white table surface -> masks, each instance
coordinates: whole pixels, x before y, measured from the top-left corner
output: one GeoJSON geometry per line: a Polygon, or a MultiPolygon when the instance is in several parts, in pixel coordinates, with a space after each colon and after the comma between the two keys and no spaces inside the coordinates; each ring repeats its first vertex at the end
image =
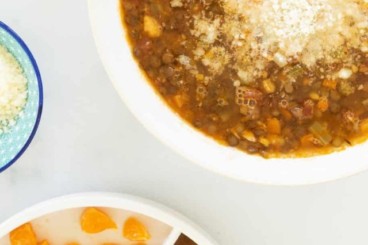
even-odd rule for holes
{"type": "Polygon", "coordinates": [[[44,111],[38,132],[29,149],[15,165],[0,175],[0,222],[27,207],[41,201],[61,195],[87,191],[102,191],[130,193],[160,202],[182,213],[203,227],[222,245],[368,245],[368,173],[331,183],[302,187],[272,187],[234,181],[206,171],[186,160],[161,143],[146,131],[127,109],[113,89],[97,55],[89,24],[86,1],[82,0],[0,0],[0,20],[8,24],[24,38],[35,55],[43,75],[45,98],[44,111]]]}

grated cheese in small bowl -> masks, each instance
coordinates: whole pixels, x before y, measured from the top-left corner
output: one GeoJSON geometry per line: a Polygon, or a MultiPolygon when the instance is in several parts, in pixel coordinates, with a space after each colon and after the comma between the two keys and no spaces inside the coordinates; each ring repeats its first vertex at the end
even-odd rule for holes
{"type": "Polygon", "coordinates": [[[19,115],[24,109],[27,99],[27,80],[24,74],[20,65],[11,53],[4,47],[0,45],[0,134],[2,134],[9,131],[12,126],[14,125],[19,115]]]}
{"type": "Polygon", "coordinates": [[[43,95],[41,77],[35,59],[26,45],[18,35],[4,23],[0,22],[0,173],[10,166],[22,155],[29,145],[33,138],[37,129],[40,119],[42,111],[43,95]]]}

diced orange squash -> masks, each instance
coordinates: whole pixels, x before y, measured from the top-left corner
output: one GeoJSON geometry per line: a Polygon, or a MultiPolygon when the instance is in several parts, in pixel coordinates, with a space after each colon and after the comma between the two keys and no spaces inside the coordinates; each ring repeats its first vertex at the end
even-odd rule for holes
{"type": "Polygon", "coordinates": [[[337,85],[337,81],[336,80],[326,79],[325,79],[322,84],[324,87],[335,90],[337,85]]]}
{"type": "Polygon", "coordinates": [[[117,227],[115,223],[107,214],[96,208],[88,208],[86,209],[85,209],[81,217],[80,222],[81,227],[84,232],[92,234],[97,233],[104,231],[108,229],[116,229],[117,227]]]}
{"type": "Polygon", "coordinates": [[[313,143],[314,138],[313,134],[309,134],[302,136],[300,140],[301,146],[304,147],[308,148],[309,147],[314,147],[315,145],[313,143]]]}
{"type": "Polygon", "coordinates": [[[293,117],[292,114],[287,110],[282,108],[280,109],[279,109],[281,114],[286,121],[290,121],[293,117]]]}
{"type": "Polygon", "coordinates": [[[50,243],[46,240],[43,241],[37,244],[40,245],[50,245],[50,243]]]}
{"type": "Polygon", "coordinates": [[[146,227],[139,221],[135,218],[131,217],[132,218],[128,218],[125,223],[123,229],[123,236],[127,239],[131,241],[148,241],[151,237],[146,227]]]}
{"type": "Polygon", "coordinates": [[[144,30],[149,36],[153,38],[157,38],[157,37],[161,36],[162,32],[162,28],[161,26],[156,19],[150,16],[146,15],[143,20],[144,24],[144,30]]]}
{"type": "Polygon", "coordinates": [[[360,123],[360,126],[361,132],[365,133],[368,132],[368,119],[365,120],[360,123]]]}
{"type": "Polygon", "coordinates": [[[329,106],[329,102],[327,98],[325,97],[321,97],[317,104],[318,111],[319,109],[322,112],[324,112],[328,110],[329,106]]]}
{"type": "Polygon", "coordinates": [[[267,130],[269,134],[274,134],[279,135],[281,132],[281,124],[279,120],[280,119],[274,118],[272,118],[267,120],[267,130]]]}
{"type": "Polygon", "coordinates": [[[270,133],[267,137],[268,140],[270,145],[272,145],[272,146],[277,148],[283,146],[285,143],[285,139],[279,135],[271,134],[270,133]]]}
{"type": "Polygon", "coordinates": [[[23,225],[10,232],[9,238],[10,238],[11,245],[37,245],[37,240],[36,235],[33,230],[32,225],[29,223],[27,223],[23,225]]]}

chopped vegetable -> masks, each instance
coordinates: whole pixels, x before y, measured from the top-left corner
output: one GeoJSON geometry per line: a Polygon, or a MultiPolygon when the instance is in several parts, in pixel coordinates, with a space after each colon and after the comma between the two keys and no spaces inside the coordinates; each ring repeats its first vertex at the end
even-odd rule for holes
{"type": "Polygon", "coordinates": [[[183,95],[175,95],[174,97],[174,101],[176,105],[180,108],[183,107],[183,106],[186,102],[186,100],[183,95]]]}
{"type": "Polygon", "coordinates": [[[330,89],[335,90],[337,86],[337,81],[335,80],[329,79],[325,79],[322,84],[323,84],[323,86],[330,89]]]}
{"type": "Polygon", "coordinates": [[[305,148],[308,148],[316,145],[313,143],[315,138],[314,138],[313,134],[308,134],[303,136],[302,136],[300,140],[301,146],[305,148]]]}
{"type": "Polygon", "coordinates": [[[257,140],[257,139],[252,131],[246,130],[244,130],[241,135],[243,138],[251,142],[256,142],[257,140]]]}
{"type": "Polygon", "coordinates": [[[81,217],[80,222],[81,227],[84,232],[92,234],[97,233],[110,229],[116,229],[117,227],[113,220],[105,213],[97,208],[92,208],[92,207],[84,210],[81,217]]]}
{"type": "Polygon", "coordinates": [[[144,15],[144,31],[151,37],[156,38],[160,36],[161,36],[162,32],[162,28],[155,18],[154,18],[150,16],[146,15],[145,17],[144,15]]]}
{"type": "Polygon", "coordinates": [[[329,102],[327,98],[325,97],[321,97],[317,104],[317,108],[322,112],[324,112],[328,110],[329,106],[329,102]]]}
{"type": "Polygon", "coordinates": [[[322,145],[327,145],[332,141],[332,137],[329,132],[326,126],[322,124],[319,122],[314,122],[308,129],[314,136],[315,137],[320,141],[322,145]]]}
{"type": "Polygon", "coordinates": [[[364,120],[360,123],[360,131],[364,133],[364,132],[368,132],[368,119],[364,120]]]}
{"type": "Polygon", "coordinates": [[[284,140],[281,136],[273,134],[271,134],[267,136],[268,141],[269,139],[270,145],[271,145],[276,148],[278,148],[284,145],[285,143],[285,138],[284,140]]]}
{"type": "Polygon", "coordinates": [[[284,109],[280,109],[280,112],[283,117],[286,121],[290,121],[292,119],[292,115],[288,110],[284,109]]]}
{"type": "Polygon", "coordinates": [[[274,83],[270,80],[272,79],[265,79],[267,80],[263,80],[263,88],[266,93],[270,94],[275,92],[276,91],[276,87],[274,83]]]}
{"type": "Polygon", "coordinates": [[[132,241],[148,241],[151,237],[147,229],[140,221],[135,218],[132,217],[127,219],[124,225],[123,232],[123,236],[129,240],[132,241]]]}
{"type": "Polygon", "coordinates": [[[34,232],[31,224],[29,223],[27,223],[23,225],[10,232],[9,238],[10,238],[11,245],[37,245],[37,240],[35,232],[34,232]]]}
{"type": "Polygon", "coordinates": [[[319,94],[315,92],[311,92],[309,95],[309,97],[313,100],[319,100],[320,98],[319,94]]]}
{"type": "Polygon", "coordinates": [[[279,135],[281,132],[281,124],[279,120],[279,119],[276,118],[272,118],[267,120],[267,127],[268,133],[272,134],[276,134],[279,135]]]}
{"type": "Polygon", "coordinates": [[[263,137],[262,136],[259,140],[259,144],[260,142],[263,146],[268,147],[269,147],[270,143],[270,142],[267,138],[263,137]]]}
{"type": "Polygon", "coordinates": [[[351,83],[351,82],[344,80],[340,82],[339,85],[338,89],[341,94],[347,96],[348,96],[354,93],[355,92],[355,88],[351,83]]]}

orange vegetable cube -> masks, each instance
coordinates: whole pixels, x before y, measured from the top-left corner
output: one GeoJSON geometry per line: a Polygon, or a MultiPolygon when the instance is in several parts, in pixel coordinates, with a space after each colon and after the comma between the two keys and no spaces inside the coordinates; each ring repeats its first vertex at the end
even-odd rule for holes
{"type": "Polygon", "coordinates": [[[368,120],[366,119],[367,120],[363,120],[360,124],[360,128],[361,132],[366,133],[364,132],[368,132],[368,120]]]}
{"type": "Polygon", "coordinates": [[[106,214],[100,210],[96,208],[89,208],[85,209],[81,217],[80,221],[81,227],[84,232],[92,234],[97,233],[104,231],[108,229],[116,229],[117,227],[114,221],[106,214]]]}
{"type": "Polygon", "coordinates": [[[123,236],[129,240],[132,241],[146,241],[150,239],[151,237],[146,227],[139,221],[135,218],[131,217],[132,218],[127,219],[124,225],[123,230],[123,236]]]}
{"type": "Polygon", "coordinates": [[[46,240],[43,241],[37,244],[40,245],[50,245],[50,243],[46,240]]]}
{"type": "Polygon", "coordinates": [[[272,118],[267,120],[267,129],[268,133],[273,134],[277,134],[278,136],[281,132],[281,124],[279,120],[280,119],[274,118],[272,118]]]}
{"type": "Polygon", "coordinates": [[[335,90],[337,85],[337,81],[335,80],[333,80],[327,79],[323,81],[322,85],[327,88],[335,90]]]}
{"type": "Polygon", "coordinates": [[[319,111],[324,112],[328,110],[329,106],[329,102],[327,98],[325,97],[323,97],[318,101],[317,106],[318,110],[321,110],[319,111]]]}
{"type": "Polygon", "coordinates": [[[308,148],[316,146],[313,143],[314,139],[315,141],[315,136],[314,138],[313,134],[308,134],[301,137],[300,142],[302,147],[308,148]]]}
{"type": "Polygon", "coordinates": [[[33,226],[29,223],[27,223],[17,228],[11,232],[9,236],[10,238],[11,245],[37,245],[37,239],[32,227],[33,226]]]}
{"type": "Polygon", "coordinates": [[[282,108],[280,109],[279,109],[281,114],[286,121],[290,121],[293,117],[292,114],[287,110],[282,108]]]}

